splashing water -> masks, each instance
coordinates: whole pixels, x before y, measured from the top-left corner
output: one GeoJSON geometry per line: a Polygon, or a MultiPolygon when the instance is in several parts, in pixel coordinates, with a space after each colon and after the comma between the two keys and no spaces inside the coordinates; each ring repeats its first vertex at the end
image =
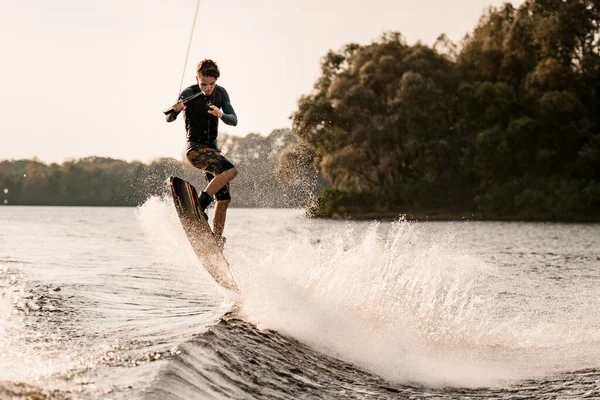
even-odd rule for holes
{"type": "MultiPolygon", "coordinates": [[[[271,252],[246,252],[234,255],[234,268],[253,271],[241,275],[244,294],[244,311],[252,322],[297,338],[321,350],[353,363],[393,381],[425,383],[430,386],[476,386],[500,384],[506,381],[538,376],[557,370],[595,366],[600,352],[599,319],[590,313],[599,303],[598,288],[584,294],[595,301],[572,313],[578,302],[558,308],[547,300],[548,292],[559,290],[550,286],[536,287],[541,283],[513,277],[516,271],[495,266],[461,244],[458,227],[441,232],[428,230],[424,225],[399,221],[382,227],[378,224],[346,224],[322,239],[311,238],[310,222],[300,241],[297,233],[291,233],[271,252]]],[[[577,293],[581,288],[574,284],[566,289],[577,293]]]]}
{"type": "Polygon", "coordinates": [[[215,294],[215,302],[224,302],[221,307],[226,310],[236,299],[231,293],[217,285],[206,270],[200,267],[200,263],[191,247],[174,208],[172,199],[154,196],[148,199],[136,212],[138,220],[148,241],[152,248],[152,253],[156,255],[158,262],[162,262],[161,268],[169,268],[171,273],[175,278],[176,283],[189,290],[194,290],[198,292],[215,294]]]}

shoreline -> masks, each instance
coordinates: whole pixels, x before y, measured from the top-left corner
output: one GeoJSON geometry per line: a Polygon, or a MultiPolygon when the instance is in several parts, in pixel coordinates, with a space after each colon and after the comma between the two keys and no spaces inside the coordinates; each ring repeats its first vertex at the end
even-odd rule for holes
{"type": "Polygon", "coordinates": [[[343,215],[335,215],[331,217],[310,217],[308,218],[321,219],[359,221],[364,221],[369,220],[374,221],[389,222],[398,220],[403,218],[411,222],[527,222],[550,223],[600,223],[600,217],[574,218],[546,218],[531,216],[485,216],[481,213],[467,212],[368,212],[363,213],[355,213],[343,215]]]}

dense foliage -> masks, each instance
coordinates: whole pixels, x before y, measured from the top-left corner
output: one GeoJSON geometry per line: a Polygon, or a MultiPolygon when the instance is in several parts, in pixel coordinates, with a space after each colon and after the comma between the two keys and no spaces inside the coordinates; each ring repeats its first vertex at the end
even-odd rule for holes
{"type": "Polygon", "coordinates": [[[363,212],[402,212],[435,210],[446,213],[471,212],[489,218],[508,218],[570,220],[600,220],[600,28],[599,24],[600,0],[529,0],[516,10],[511,4],[488,10],[471,34],[457,47],[442,36],[432,48],[421,44],[408,46],[399,33],[387,33],[378,41],[368,45],[348,44],[338,52],[330,51],[322,60],[322,73],[312,93],[301,98],[293,118],[293,129],[300,141],[293,146],[303,149],[301,158],[310,160],[333,186],[322,193],[312,212],[322,216],[342,215],[363,212]]]}
{"type": "MultiPolygon", "coordinates": [[[[167,187],[164,181],[171,175],[179,176],[202,188],[206,185],[202,173],[184,161],[167,158],[155,160],[149,164],[98,157],[89,157],[57,164],[46,164],[37,160],[11,160],[0,161],[0,202],[12,205],[68,205],[91,206],[135,206],[141,204],[153,195],[163,195],[167,187]]],[[[221,149],[234,162],[240,173],[231,184],[233,205],[241,207],[301,207],[306,203],[307,197],[313,194],[316,182],[314,174],[301,181],[286,183],[275,178],[275,169],[282,149],[295,141],[290,130],[275,130],[267,137],[252,133],[245,137],[221,136],[221,149]]]]}

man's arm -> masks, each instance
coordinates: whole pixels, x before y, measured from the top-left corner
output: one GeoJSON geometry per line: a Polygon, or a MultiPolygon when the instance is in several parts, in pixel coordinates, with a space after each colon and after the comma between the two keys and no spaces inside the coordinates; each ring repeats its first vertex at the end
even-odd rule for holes
{"type": "Polygon", "coordinates": [[[237,116],[231,104],[229,96],[226,90],[222,87],[222,101],[223,99],[222,108],[222,114],[221,119],[225,124],[229,125],[236,126],[238,122],[237,116]]]}
{"type": "MultiPolygon", "coordinates": [[[[166,115],[166,121],[170,123],[176,120],[178,115],[179,115],[180,111],[173,111],[166,115]]],[[[175,107],[174,105],[173,107],[175,107]]]]}
{"type": "Polygon", "coordinates": [[[188,97],[193,94],[193,91],[188,88],[185,88],[181,93],[178,99],[178,102],[172,107],[174,111],[173,111],[166,115],[166,121],[168,122],[172,122],[176,120],[180,112],[185,109],[185,105],[182,102],[183,99],[188,97]]]}

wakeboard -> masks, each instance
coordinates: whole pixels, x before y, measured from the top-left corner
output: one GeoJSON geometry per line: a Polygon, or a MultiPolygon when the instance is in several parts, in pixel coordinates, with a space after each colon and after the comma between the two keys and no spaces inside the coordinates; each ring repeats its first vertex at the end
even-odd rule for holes
{"type": "Polygon", "coordinates": [[[176,209],[182,225],[195,253],[207,271],[219,285],[227,289],[239,293],[239,289],[231,273],[228,263],[223,254],[222,249],[202,212],[201,208],[198,201],[197,191],[189,182],[177,177],[170,177],[169,182],[176,209]]]}

